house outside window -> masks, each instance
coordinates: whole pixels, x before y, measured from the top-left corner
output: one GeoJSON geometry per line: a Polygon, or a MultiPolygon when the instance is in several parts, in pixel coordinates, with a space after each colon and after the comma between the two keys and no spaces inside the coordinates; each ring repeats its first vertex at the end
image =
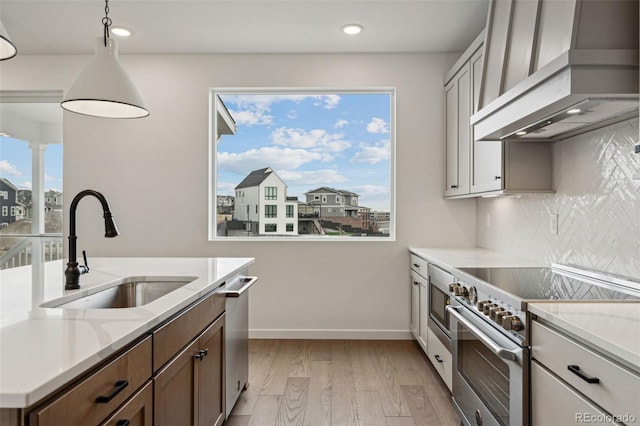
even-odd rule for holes
{"type": "Polygon", "coordinates": [[[8,206],[2,206],[2,216],[8,216],[8,206]]]}
{"type": "Polygon", "coordinates": [[[8,191],[0,191],[0,198],[2,198],[6,200],[8,199],[9,195],[8,196],[8,191]]]}
{"type": "Polygon", "coordinates": [[[277,232],[277,224],[265,224],[265,228],[264,226],[265,232],[277,232]]]}
{"type": "Polygon", "coordinates": [[[276,218],[277,216],[277,205],[265,205],[265,218],[276,218]]]}
{"type": "Polygon", "coordinates": [[[286,226],[286,231],[289,232],[293,232],[294,230],[294,224],[292,223],[287,223],[286,226]]]}
{"type": "Polygon", "coordinates": [[[324,194],[322,197],[322,203],[327,203],[327,198],[324,194]]]}
{"type": "Polygon", "coordinates": [[[294,206],[292,205],[287,205],[286,208],[286,217],[289,218],[293,218],[294,216],[294,206]]]}
{"type": "Polygon", "coordinates": [[[276,200],[277,198],[277,187],[265,187],[265,200],[276,200]]]}

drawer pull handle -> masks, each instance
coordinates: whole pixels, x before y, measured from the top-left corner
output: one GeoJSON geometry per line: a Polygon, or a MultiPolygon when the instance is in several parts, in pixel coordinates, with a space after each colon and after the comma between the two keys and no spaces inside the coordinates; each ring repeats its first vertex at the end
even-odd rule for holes
{"type": "Polygon", "coordinates": [[[96,400],[97,403],[107,403],[109,402],[117,395],[128,386],[129,382],[126,380],[120,380],[115,383],[116,388],[110,395],[106,396],[102,396],[102,395],[97,397],[96,400]]]}
{"type": "Polygon", "coordinates": [[[128,426],[130,425],[130,421],[127,419],[117,420],[116,426],[128,426]]]}
{"type": "Polygon", "coordinates": [[[419,282],[414,280],[413,283],[413,285],[418,286],[421,284],[419,282]]]}
{"type": "Polygon", "coordinates": [[[434,355],[434,357],[438,363],[442,363],[444,362],[439,355],[435,354],[437,355],[434,355]]]}
{"type": "Polygon", "coordinates": [[[413,263],[413,266],[417,268],[421,267],[420,266],[419,264],[415,263],[413,263]]]}
{"type": "Polygon", "coordinates": [[[600,382],[599,378],[595,377],[588,377],[582,373],[580,371],[580,367],[577,365],[568,365],[568,370],[570,371],[588,383],[593,384],[599,384],[600,382]]]}

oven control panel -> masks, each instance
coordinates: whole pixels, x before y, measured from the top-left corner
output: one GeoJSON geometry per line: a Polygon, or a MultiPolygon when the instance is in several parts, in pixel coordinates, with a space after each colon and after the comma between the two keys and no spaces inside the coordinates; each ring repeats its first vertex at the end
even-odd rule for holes
{"type": "Polygon", "coordinates": [[[525,337],[525,325],[526,313],[514,306],[509,305],[498,297],[490,295],[487,289],[479,288],[458,279],[449,284],[449,293],[465,306],[484,318],[513,337],[517,337],[521,342],[525,337]]]}

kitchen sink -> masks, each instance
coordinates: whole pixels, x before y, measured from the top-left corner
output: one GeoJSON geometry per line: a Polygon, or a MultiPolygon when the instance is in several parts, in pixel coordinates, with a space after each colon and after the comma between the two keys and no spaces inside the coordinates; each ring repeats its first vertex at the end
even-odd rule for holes
{"type": "Polygon", "coordinates": [[[142,277],[128,277],[120,280],[110,287],[103,288],[84,296],[70,299],[66,297],[42,304],[41,307],[48,308],[77,309],[98,309],[131,308],[145,305],[195,280],[197,277],[159,277],[146,276],[142,277]]]}

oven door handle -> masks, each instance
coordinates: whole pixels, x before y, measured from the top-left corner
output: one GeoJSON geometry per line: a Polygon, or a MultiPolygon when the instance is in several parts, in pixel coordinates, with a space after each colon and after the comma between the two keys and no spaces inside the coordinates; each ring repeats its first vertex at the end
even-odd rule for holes
{"type": "Polygon", "coordinates": [[[479,340],[497,356],[503,359],[514,361],[518,358],[517,353],[502,347],[497,344],[489,338],[479,329],[459,313],[459,309],[465,309],[449,305],[447,308],[451,315],[474,335],[479,340]]]}

